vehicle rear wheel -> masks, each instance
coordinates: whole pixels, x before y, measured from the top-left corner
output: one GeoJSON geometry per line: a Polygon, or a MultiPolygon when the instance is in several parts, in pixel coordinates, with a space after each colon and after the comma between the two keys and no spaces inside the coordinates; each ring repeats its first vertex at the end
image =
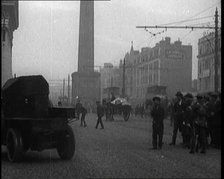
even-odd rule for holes
{"type": "Polygon", "coordinates": [[[23,150],[23,141],[20,131],[16,129],[12,129],[12,128],[8,130],[7,135],[6,141],[7,149],[7,154],[9,161],[13,162],[17,162],[18,161],[22,158],[23,150]]]}
{"type": "Polygon", "coordinates": [[[72,159],[73,156],[75,151],[75,139],[73,131],[71,127],[69,126],[67,126],[67,128],[63,136],[61,137],[60,138],[59,143],[58,141],[57,151],[61,159],[66,160],[72,159]]]}

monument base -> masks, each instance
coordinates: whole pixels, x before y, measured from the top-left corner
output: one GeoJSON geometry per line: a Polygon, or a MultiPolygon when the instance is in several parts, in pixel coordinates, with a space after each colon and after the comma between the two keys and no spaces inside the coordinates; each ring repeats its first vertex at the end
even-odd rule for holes
{"type": "Polygon", "coordinates": [[[82,72],[76,72],[72,73],[72,97],[73,103],[77,95],[83,105],[87,108],[93,108],[91,107],[95,106],[96,102],[100,100],[100,73],[98,72],[90,72],[86,73],[82,72]]]}

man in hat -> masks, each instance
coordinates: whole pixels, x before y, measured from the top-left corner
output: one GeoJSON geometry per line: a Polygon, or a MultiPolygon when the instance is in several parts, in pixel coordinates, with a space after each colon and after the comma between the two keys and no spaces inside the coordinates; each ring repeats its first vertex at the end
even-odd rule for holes
{"type": "Polygon", "coordinates": [[[102,129],[104,129],[103,122],[102,123],[102,118],[104,114],[104,109],[102,105],[101,106],[100,101],[98,101],[96,102],[97,106],[97,114],[98,118],[97,123],[95,128],[97,129],[100,122],[101,128],[102,129]]]}
{"type": "Polygon", "coordinates": [[[164,117],[164,110],[160,104],[160,97],[157,96],[153,98],[154,105],[151,112],[151,115],[153,119],[152,130],[153,131],[152,134],[153,142],[152,140],[153,148],[153,149],[157,149],[157,142],[158,144],[158,149],[161,149],[162,147],[163,131],[164,127],[163,123],[164,117]],[[158,138],[158,143],[157,141],[158,138]]]}
{"type": "Polygon", "coordinates": [[[178,91],[176,94],[177,100],[175,104],[174,105],[173,115],[174,119],[174,127],[173,131],[172,142],[171,141],[170,145],[175,145],[176,143],[176,139],[178,128],[181,133],[181,129],[183,118],[183,112],[184,114],[183,105],[183,95],[182,93],[178,91]]]}

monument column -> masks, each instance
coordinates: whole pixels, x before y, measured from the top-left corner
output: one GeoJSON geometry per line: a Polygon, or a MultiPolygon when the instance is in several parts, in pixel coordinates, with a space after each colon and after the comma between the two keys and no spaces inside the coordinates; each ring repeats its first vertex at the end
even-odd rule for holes
{"type": "Polygon", "coordinates": [[[79,34],[79,38],[78,57],[78,72],[93,72],[94,70],[94,1],[80,1],[80,17],[79,34]]]}
{"type": "Polygon", "coordinates": [[[80,98],[82,104],[90,106],[92,106],[95,104],[96,100],[100,100],[100,73],[98,72],[94,72],[94,1],[85,1],[81,0],[80,3],[80,12],[79,35],[78,58],[78,71],[73,73],[72,76],[72,98],[74,103],[74,98],[75,100],[77,96],[80,98]]]}

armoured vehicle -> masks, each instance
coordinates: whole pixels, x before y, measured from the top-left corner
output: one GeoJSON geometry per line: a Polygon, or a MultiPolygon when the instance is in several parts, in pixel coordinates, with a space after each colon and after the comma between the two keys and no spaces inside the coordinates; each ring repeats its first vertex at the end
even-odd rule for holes
{"type": "Polygon", "coordinates": [[[75,139],[74,134],[69,122],[70,115],[75,112],[73,108],[54,107],[50,105],[49,96],[49,86],[46,80],[40,75],[35,76],[25,76],[9,79],[2,88],[1,101],[2,102],[1,109],[1,144],[7,146],[7,154],[9,161],[14,162],[21,160],[24,153],[28,151],[28,150],[41,151],[45,149],[51,149],[56,148],[61,159],[67,160],[73,157],[75,150],[75,139]]]}

